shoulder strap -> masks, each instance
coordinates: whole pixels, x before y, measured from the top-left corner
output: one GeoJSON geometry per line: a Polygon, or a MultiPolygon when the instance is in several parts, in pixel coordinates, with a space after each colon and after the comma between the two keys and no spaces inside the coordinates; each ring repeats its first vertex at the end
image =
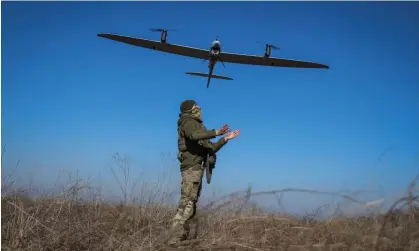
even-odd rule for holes
{"type": "Polygon", "coordinates": [[[183,119],[178,127],[178,134],[180,138],[183,138],[184,136],[184,125],[186,121],[188,118],[184,118],[186,119],[183,119]]]}

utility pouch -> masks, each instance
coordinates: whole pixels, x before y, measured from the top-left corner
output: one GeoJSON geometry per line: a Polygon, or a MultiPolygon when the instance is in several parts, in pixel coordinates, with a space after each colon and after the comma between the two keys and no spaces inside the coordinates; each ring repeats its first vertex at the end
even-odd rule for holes
{"type": "Polygon", "coordinates": [[[178,159],[180,163],[182,163],[184,159],[184,153],[182,152],[178,152],[177,156],[177,160],[178,159]]]}

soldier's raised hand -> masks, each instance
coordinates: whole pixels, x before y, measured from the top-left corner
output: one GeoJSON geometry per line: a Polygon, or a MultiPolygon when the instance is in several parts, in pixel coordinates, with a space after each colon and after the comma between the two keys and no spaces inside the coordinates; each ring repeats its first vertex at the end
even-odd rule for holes
{"type": "Polygon", "coordinates": [[[235,138],[240,134],[240,130],[236,129],[238,130],[234,130],[233,132],[228,132],[225,137],[226,140],[230,140],[235,138]]]}
{"type": "Polygon", "coordinates": [[[216,130],[216,135],[219,136],[225,134],[227,132],[229,132],[230,128],[228,124],[226,124],[223,126],[218,130],[216,130]]]}

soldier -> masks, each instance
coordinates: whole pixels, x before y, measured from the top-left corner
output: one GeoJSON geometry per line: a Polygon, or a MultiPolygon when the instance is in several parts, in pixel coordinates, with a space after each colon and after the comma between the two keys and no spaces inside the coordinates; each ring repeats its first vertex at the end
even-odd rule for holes
{"type": "Polygon", "coordinates": [[[216,153],[230,140],[236,138],[240,133],[239,129],[230,133],[229,125],[225,125],[218,130],[207,130],[203,124],[201,113],[201,109],[195,101],[191,100],[184,100],[180,107],[181,112],[178,122],[178,143],[179,153],[178,158],[180,162],[181,175],[182,179],[181,186],[181,196],[176,214],[174,218],[172,227],[173,231],[171,240],[168,242],[171,244],[185,240],[189,233],[189,222],[195,216],[196,210],[196,205],[199,198],[202,186],[202,180],[204,172],[203,166],[209,156],[209,161],[212,168],[215,168],[216,153]],[[210,139],[226,134],[215,143],[211,143],[210,139]]]}

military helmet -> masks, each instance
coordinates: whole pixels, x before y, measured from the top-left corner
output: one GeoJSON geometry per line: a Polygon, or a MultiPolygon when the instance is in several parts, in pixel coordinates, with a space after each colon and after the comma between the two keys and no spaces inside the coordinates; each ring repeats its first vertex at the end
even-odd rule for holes
{"type": "Polygon", "coordinates": [[[196,101],[192,100],[185,100],[181,103],[180,107],[180,111],[183,113],[184,112],[190,111],[193,107],[196,103],[197,105],[196,101]]]}

